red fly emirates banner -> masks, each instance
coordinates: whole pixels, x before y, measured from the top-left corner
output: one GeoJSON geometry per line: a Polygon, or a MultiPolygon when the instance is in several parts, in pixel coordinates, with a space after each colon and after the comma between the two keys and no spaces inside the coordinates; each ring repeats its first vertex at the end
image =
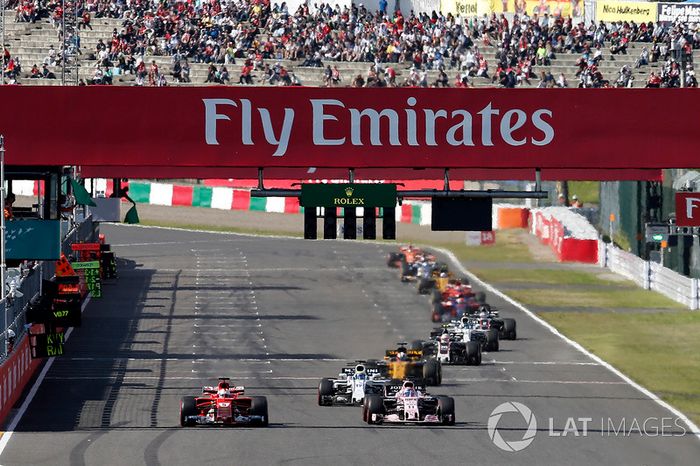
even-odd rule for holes
{"type": "Polygon", "coordinates": [[[694,90],[462,89],[358,89],[218,87],[169,88],[82,87],[0,87],[0,133],[5,135],[8,164],[108,166],[316,167],[509,168],[659,168],[696,166],[700,134],[689,125],[700,105],[700,94],[694,90]]]}

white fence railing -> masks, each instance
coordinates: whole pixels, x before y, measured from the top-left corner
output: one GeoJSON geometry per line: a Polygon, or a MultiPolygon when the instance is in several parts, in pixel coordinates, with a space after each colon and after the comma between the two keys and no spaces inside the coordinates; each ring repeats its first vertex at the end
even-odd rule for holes
{"type": "Polygon", "coordinates": [[[697,310],[700,306],[700,280],[684,276],[655,262],[646,261],[632,254],[601,241],[599,245],[599,265],[628,278],[647,290],[654,290],[693,310],[697,310]]]}

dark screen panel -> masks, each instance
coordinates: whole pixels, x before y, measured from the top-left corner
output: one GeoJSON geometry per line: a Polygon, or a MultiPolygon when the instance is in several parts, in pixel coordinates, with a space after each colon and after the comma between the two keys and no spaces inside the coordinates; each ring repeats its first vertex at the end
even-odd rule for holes
{"type": "Polygon", "coordinates": [[[492,231],[492,198],[432,198],[432,212],[431,229],[435,231],[492,231]]]}

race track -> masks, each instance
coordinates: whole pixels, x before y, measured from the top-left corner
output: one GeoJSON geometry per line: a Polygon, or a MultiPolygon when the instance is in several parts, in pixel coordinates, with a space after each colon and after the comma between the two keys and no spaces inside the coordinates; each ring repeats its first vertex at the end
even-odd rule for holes
{"type": "MultiPolygon", "coordinates": [[[[119,281],[104,286],[104,298],[92,301],[86,308],[82,327],[74,331],[66,346],[66,357],[56,359],[0,458],[2,465],[124,465],[413,464],[698,464],[700,440],[678,428],[664,430],[672,436],[640,436],[637,431],[608,435],[607,418],[617,427],[652,418],[673,420],[673,415],[508,304],[488,297],[506,316],[517,317],[519,341],[502,341],[500,353],[486,353],[481,367],[444,367],[442,385],[431,392],[455,396],[458,423],[453,427],[371,427],[363,424],[359,407],[318,407],[315,392],[320,377],[336,375],[346,359],[378,357],[399,341],[429,336],[428,297],[418,296],[412,286],[398,282],[396,271],[386,267],[385,254],[395,248],[392,244],[264,238],[106,225],[103,230],[120,259],[119,281]],[[245,385],[249,394],[268,396],[271,422],[270,428],[179,428],[178,410],[180,396],[197,394],[203,384],[214,384],[217,376],[230,376],[234,383],[245,385]],[[519,452],[506,452],[494,446],[487,432],[487,421],[493,408],[507,401],[519,401],[531,409],[538,421],[537,435],[529,447],[519,452]],[[589,419],[587,436],[570,434],[565,437],[549,436],[549,417],[556,433],[561,433],[569,417],[589,419]]],[[[498,426],[504,440],[521,440],[527,424],[516,414],[504,414],[498,426]]]]}

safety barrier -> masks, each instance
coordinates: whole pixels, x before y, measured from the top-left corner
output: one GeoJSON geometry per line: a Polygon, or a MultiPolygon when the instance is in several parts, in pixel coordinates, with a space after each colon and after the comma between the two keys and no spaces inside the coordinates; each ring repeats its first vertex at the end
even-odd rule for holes
{"type": "Polygon", "coordinates": [[[549,245],[560,261],[570,262],[598,263],[599,259],[597,232],[587,221],[585,217],[564,207],[548,207],[550,208],[535,209],[531,210],[531,233],[535,235],[545,244],[549,245]]]}
{"type": "Polygon", "coordinates": [[[692,310],[700,309],[700,280],[682,275],[655,262],[646,261],[635,255],[620,249],[610,244],[601,242],[599,243],[600,257],[599,265],[628,278],[645,289],[656,291],[685,306],[692,310]]]}

